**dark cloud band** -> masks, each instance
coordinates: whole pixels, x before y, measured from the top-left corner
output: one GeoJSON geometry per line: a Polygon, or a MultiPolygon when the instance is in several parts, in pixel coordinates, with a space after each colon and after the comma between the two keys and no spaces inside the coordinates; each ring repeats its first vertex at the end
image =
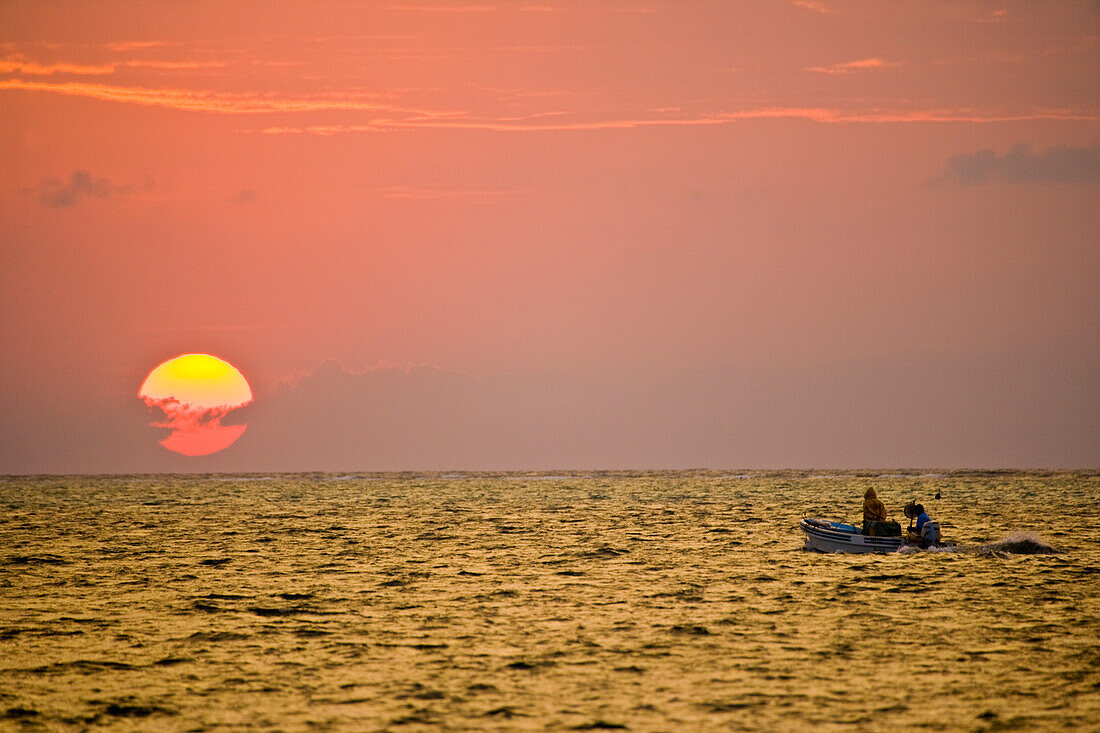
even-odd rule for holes
{"type": "Polygon", "coordinates": [[[1100,183],[1100,146],[1077,147],[1057,146],[1040,153],[1033,153],[1027,144],[1020,144],[1001,156],[991,149],[952,156],[947,160],[941,180],[954,182],[964,186],[979,185],[992,182],[1004,182],[1017,184],[1040,183],[1100,183]]]}

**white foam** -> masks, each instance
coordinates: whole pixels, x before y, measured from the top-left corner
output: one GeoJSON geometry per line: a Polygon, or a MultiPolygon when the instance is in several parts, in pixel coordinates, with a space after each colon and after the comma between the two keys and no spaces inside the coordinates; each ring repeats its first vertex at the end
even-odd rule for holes
{"type": "Polygon", "coordinates": [[[1010,554],[1053,554],[1057,552],[1055,548],[1044,540],[1036,533],[1028,531],[1016,531],[1009,534],[1002,540],[984,546],[983,550],[1006,552],[1010,554]]]}

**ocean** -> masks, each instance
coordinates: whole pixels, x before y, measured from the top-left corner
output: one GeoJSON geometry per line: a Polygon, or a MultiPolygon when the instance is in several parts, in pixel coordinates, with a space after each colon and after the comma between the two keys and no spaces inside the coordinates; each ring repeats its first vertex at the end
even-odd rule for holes
{"type": "Polygon", "coordinates": [[[14,730],[95,730],[478,731],[615,730],[637,731],[1100,730],[1100,472],[695,472],[529,474],[334,474],[8,477],[0,483],[0,728],[14,730]],[[956,548],[875,556],[808,553],[796,523],[804,515],[855,522],[867,487],[874,487],[896,520],[911,499],[922,501],[956,548]]]}

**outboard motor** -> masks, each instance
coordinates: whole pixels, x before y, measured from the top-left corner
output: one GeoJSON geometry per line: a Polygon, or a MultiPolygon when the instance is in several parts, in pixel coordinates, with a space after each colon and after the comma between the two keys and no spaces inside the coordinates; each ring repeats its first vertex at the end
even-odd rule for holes
{"type": "Polygon", "coordinates": [[[939,526],[935,521],[928,521],[922,526],[921,535],[922,545],[926,547],[939,544],[941,539],[941,534],[939,526]]]}

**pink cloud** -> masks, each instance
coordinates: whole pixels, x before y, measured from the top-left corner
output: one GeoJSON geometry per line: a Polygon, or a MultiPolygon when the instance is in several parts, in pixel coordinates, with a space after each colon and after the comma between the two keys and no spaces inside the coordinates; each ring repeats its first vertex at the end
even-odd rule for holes
{"type": "Polygon", "coordinates": [[[227,94],[204,90],[174,89],[117,86],[82,82],[43,82],[10,79],[0,81],[0,89],[49,92],[71,96],[89,97],[101,100],[171,108],[180,110],[229,114],[322,111],[396,111],[428,115],[447,114],[435,111],[399,109],[387,104],[376,102],[378,95],[350,92],[338,95],[326,95],[295,97],[264,96],[253,94],[227,94]]]}
{"type": "Polygon", "coordinates": [[[550,122],[531,119],[527,120],[465,117],[440,117],[433,119],[384,120],[366,124],[311,126],[269,126],[256,131],[266,134],[306,134],[329,135],[376,132],[388,129],[457,129],[505,132],[581,131],[628,129],[650,127],[677,127],[732,124],[737,121],[759,119],[801,119],[824,124],[857,123],[985,123],[1038,120],[1085,121],[1100,120],[1100,114],[1065,109],[1046,109],[1015,113],[987,110],[955,109],[905,110],[850,110],[819,108],[785,107],[752,109],[682,117],[626,117],[609,119],[550,122]]]}
{"type": "Polygon", "coordinates": [[[107,44],[107,47],[115,51],[127,51],[167,46],[167,42],[159,40],[153,40],[151,41],[126,41],[114,42],[107,44]]]}
{"type": "Polygon", "coordinates": [[[94,75],[113,74],[117,67],[117,64],[91,65],[62,62],[45,64],[32,61],[19,54],[12,54],[0,60],[0,73],[15,73],[37,76],[59,74],[94,75]]]}
{"type": "Polygon", "coordinates": [[[483,203],[492,202],[524,194],[531,191],[515,189],[493,189],[469,188],[441,185],[401,185],[383,188],[378,190],[384,198],[407,200],[462,200],[466,202],[483,203]]]}
{"type": "Polygon", "coordinates": [[[874,57],[823,67],[810,67],[806,70],[820,73],[833,74],[844,74],[866,70],[890,68],[900,66],[900,62],[891,62],[875,57],[874,57]]]}
{"type": "Polygon", "coordinates": [[[393,5],[386,8],[389,10],[422,12],[451,13],[484,12],[497,10],[498,6],[488,5],[457,5],[453,6],[431,5],[393,5]]]}
{"type": "MultiPolygon", "coordinates": [[[[83,81],[57,81],[11,78],[0,81],[0,90],[41,92],[192,112],[241,115],[339,112],[351,114],[351,119],[285,124],[267,124],[244,132],[301,133],[322,136],[393,129],[440,129],[521,132],[620,129],[660,126],[690,126],[719,125],[747,119],[803,119],[821,123],[960,122],[972,123],[1035,120],[1063,120],[1092,121],[1099,118],[1094,110],[1066,108],[981,108],[827,107],[776,105],[742,109],[693,109],[670,105],[633,111],[567,109],[562,107],[512,114],[433,108],[426,104],[408,105],[396,101],[409,90],[368,91],[349,89],[299,95],[246,92],[220,92],[209,89],[165,88],[113,85],[83,81]]],[[[544,91],[474,86],[476,90],[495,95],[495,101],[586,96],[559,90],[544,91]]],[[[892,67],[900,64],[873,57],[811,70],[832,74],[892,67]]],[[[214,65],[188,62],[125,62],[125,64],[175,69],[214,65]]]]}
{"type": "Polygon", "coordinates": [[[815,12],[823,14],[826,14],[834,12],[823,3],[816,0],[792,0],[792,5],[815,12]]]}
{"type": "Polygon", "coordinates": [[[47,76],[57,74],[66,74],[88,76],[115,74],[120,68],[141,68],[161,70],[193,70],[207,68],[225,68],[225,62],[131,60],[99,64],[83,64],[68,62],[40,63],[29,59],[21,54],[11,54],[0,60],[0,73],[17,74],[29,76],[47,76]]]}

